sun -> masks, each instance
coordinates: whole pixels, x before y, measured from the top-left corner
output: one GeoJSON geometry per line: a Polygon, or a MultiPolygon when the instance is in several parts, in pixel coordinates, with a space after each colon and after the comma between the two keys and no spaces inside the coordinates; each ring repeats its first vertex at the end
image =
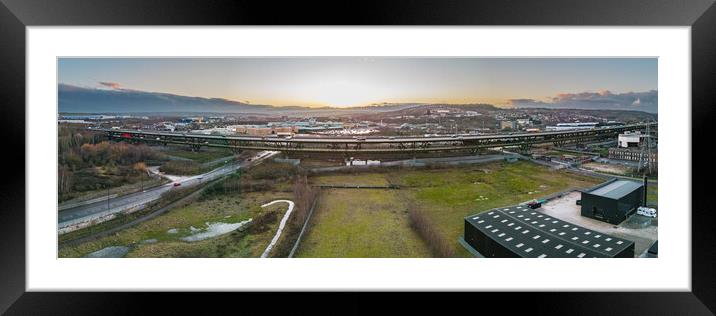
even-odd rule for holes
{"type": "Polygon", "coordinates": [[[339,81],[335,81],[328,84],[323,84],[313,97],[315,102],[335,107],[346,107],[367,105],[385,97],[383,92],[370,86],[355,82],[339,81]]]}

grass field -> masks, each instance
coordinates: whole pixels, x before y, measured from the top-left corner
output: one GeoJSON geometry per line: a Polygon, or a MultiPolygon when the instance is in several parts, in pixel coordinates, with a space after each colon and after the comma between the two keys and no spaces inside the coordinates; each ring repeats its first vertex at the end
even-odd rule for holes
{"type": "Polygon", "coordinates": [[[222,148],[213,148],[211,147],[203,148],[199,151],[194,152],[188,148],[177,146],[167,146],[165,147],[160,147],[159,151],[165,154],[172,156],[193,160],[199,163],[204,163],[212,161],[220,158],[229,156],[233,155],[230,149],[222,148]]]}
{"type": "Polygon", "coordinates": [[[174,209],[156,218],[124,230],[114,235],[78,245],[60,249],[59,257],[80,257],[109,246],[129,246],[131,250],[126,257],[258,257],[270,242],[286,209],[285,205],[279,204],[262,209],[260,205],[275,199],[292,198],[291,193],[269,191],[213,196],[205,200],[195,202],[185,207],[174,209]],[[237,231],[198,242],[186,242],[179,239],[190,234],[190,227],[201,228],[208,222],[236,223],[251,218],[256,219],[270,212],[277,213],[261,227],[251,227],[245,232],[237,231]],[[176,229],[176,233],[169,233],[169,229],[176,229]]]}
{"type": "Polygon", "coordinates": [[[601,179],[551,169],[533,163],[520,161],[513,163],[500,162],[466,167],[440,169],[402,170],[356,174],[339,174],[319,176],[311,179],[313,184],[400,184],[401,190],[378,190],[338,189],[324,190],[309,233],[301,244],[298,255],[308,257],[421,257],[430,255],[425,244],[421,246],[417,236],[409,227],[405,210],[409,207],[419,208],[432,223],[442,237],[453,245],[456,256],[471,256],[456,242],[463,232],[465,216],[502,206],[515,204],[573,188],[584,188],[600,183],[601,179]]]}
{"type": "Polygon", "coordinates": [[[658,186],[659,185],[650,183],[647,187],[647,203],[649,206],[658,207],[658,186]]]}
{"type": "Polygon", "coordinates": [[[407,214],[407,203],[393,190],[330,189],[322,191],[319,204],[312,220],[315,224],[301,243],[300,249],[297,253],[296,257],[360,258],[369,257],[431,257],[427,246],[409,226],[407,214]]]}

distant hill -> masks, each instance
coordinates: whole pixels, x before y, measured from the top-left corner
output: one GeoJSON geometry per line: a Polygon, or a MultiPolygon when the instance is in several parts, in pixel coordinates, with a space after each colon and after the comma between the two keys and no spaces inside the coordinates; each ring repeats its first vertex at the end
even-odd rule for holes
{"type": "MultiPolygon", "coordinates": [[[[269,105],[256,105],[218,98],[191,97],[172,94],[120,89],[115,90],[86,88],[63,84],[59,84],[58,89],[59,112],[88,113],[131,113],[152,112],[156,113],[167,112],[210,112],[221,113],[262,112],[276,109],[269,105]]],[[[285,109],[295,109],[295,107],[286,107],[285,109]]]]}
{"type": "MultiPolygon", "coordinates": [[[[324,107],[316,108],[296,106],[279,106],[252,104],[220,98],[191,97],[173,94],[125,89],[110,89],[88,88],[65,84],[58,84],[59,113],[65,113],[128,114],[151,113],[180,113],[184,114],[201,113],[234,114],[333,116],[351,115],[360,113],[368,115],[424,115],[428,110],[451,109],[470,110],[480,112],[499,110],[506,110],[490,104],[450,104],[428,103],[379,103],[366,106],[343,108],[324,107]]],[[[528,109],[532,108],[557,109],[639,111],[656,113],[657,94],[655,90],[639,93],[613,94],[609,92],[572,94],[563,94],[549,102],[526,99],[510,99],[512,108],[528,109]]]]}
{"type": "Polygon", "coordinates": [[[510,101],[512,106],[518,108],[535,108],[568,109],[616,110],[635,111],[640,111],[654,113],[658,113],[658,90],[653,90],[638,92],[614,93],[606,90],[595,92],[567,93],[559,94],[548,100],[522,99],[511,99],[510,101]]]}
{"type": "Polygon", "coordinates": [[[385,103],[368,106],[344,108],[320,107],[316,108],[297,106],[279,106],[252,104],[219,98],[192,97],[173,94],[124,89],[102,89],[81,87],[65,84],[58,84],[59,112],[64,113],[184,113],[232,113],[275,114],[276,112],[287,113],[346,114],[365,112],[383,112],[396,111],[421,106],[417,103],[385,103]]]}

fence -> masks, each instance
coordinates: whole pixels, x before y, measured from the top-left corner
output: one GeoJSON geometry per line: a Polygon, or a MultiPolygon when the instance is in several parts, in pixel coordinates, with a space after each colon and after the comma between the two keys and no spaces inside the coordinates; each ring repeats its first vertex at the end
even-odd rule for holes
{"type": "Polygon", "coordinates": [[[288,258],[292,258],[299,245],[302,238],[306,230],[311,217],[315,209],[319,199],[319,198],[318,194],[314,200],[308,215],[300,232],[293,247],[290,252],[288,258]]]}

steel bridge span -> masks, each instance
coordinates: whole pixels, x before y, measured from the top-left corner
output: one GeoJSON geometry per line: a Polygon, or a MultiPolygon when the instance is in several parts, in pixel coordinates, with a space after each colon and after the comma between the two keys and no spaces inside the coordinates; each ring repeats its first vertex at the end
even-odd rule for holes
{"type": "MultiPolygon", "coordinates": [[[[312,136],[308,137],[293,137],[289,139],[275,136],[230,136],[132,130],[93,129],[91,130],[104,132],[108,139],[117,141],[140,142],[165,145],[174,144],[190,146],[194,149],[205,147],[220,147],[235,150],[266,150],[288,152],[327,153],[405,153],[467,151],[476,151],[481,149],[511,146],[519,146],[526,148],[534,144],[543,144],[550,143],[559,146],[569,143],[578,143],[615,137],[619,133],[646,129],[647,123],[597,128],[586,130],[578,130],[488,135],[474,135],[426,137],[369,137],[362,139],[312,136]]],[[[653,129],[658,123],[648,123],[653,129]]]]}

